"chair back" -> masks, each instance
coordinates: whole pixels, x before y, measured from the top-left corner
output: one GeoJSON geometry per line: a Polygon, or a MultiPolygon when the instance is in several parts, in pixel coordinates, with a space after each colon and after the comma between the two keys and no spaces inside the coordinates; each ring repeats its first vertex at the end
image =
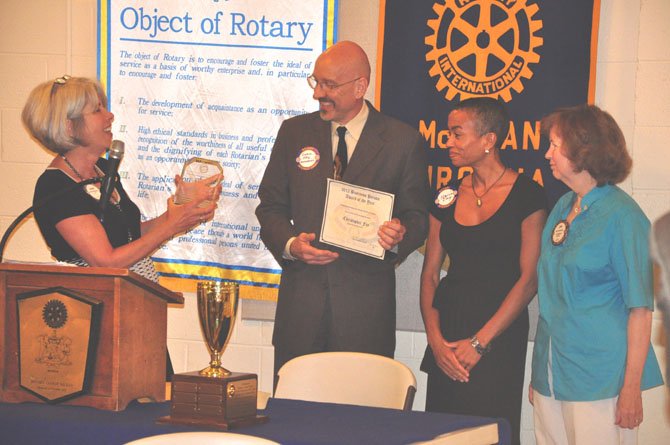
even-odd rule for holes
{"type": "Polygon", "coordinates": [[[412,372],[406,365],[390,358],[373,354],[354,352],[324,352],[297,357],[285,363],[279,371],[274,397],[279,398],[401,409],[407,410],[411,409],[416,389],[416,380],[412,372]]]}

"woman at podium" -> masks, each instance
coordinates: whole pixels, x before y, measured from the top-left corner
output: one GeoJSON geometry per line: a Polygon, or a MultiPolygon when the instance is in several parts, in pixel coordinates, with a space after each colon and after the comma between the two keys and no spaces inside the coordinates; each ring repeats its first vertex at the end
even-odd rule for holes
{"type": "MultiPolygon", "coordinates": [[[[156,218],[142,222],[140,212],[124,189],[116,172],[123,153],[123,143],[114,142],[121,148],[109,159],[100,158],[112,147],[112,123],[115,117],[107,108],[107,98],[100,84],[94,79],[64,76],[39,85],[31,92],[22,112],[22,121],[33,138],[56,155],[46,170],[38,179],[33,197],[35,218],[40,230],[54,257],[61,261],[82,266],[128,268],[153,281],[159,279],[149,256],[166,241],[213,217],[221,190],[220,186],[211,187],[219,178],[211,178],[195,183],[192,200],[177,206],[170,197],[167,201],[167,210],[156,218]],[[94,178],[104,178],[100,181],[88,181],[94,178]]],[[[177,175],[175,182],[178,187],[183,180],[177,175]]]]}

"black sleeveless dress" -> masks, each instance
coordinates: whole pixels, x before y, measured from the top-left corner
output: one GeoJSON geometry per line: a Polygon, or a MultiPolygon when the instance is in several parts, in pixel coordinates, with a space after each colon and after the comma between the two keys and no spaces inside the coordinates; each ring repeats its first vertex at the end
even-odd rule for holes
{"type": "MultiPolygon", "coordinates": [[[[433,206],[431,213],[442,222],[440,240],[450,259],[448,274],[440,282],[436,290],[433,306],[439,311],[442,334],[449,342],[471,337],[492,317],[520,276],[521,225],[525,218],[536,211],[546,207],[544,192],[538,184],[523,175],[519,175],[506,199],[496,213],[487,220],[476,226],[463,226],[456,222],[454,216],[455,203],[444,209],[433,206]]],[[[509,327],[493,341],[491,352],[483,357],[471,371],[468,384],[453,381],[438,368],[429,345],[420,368],[428,374],[426,411],[505,418],[511,423],[513,443],[519,443],[520,419],[529,322],[526,308],[509,327]]],[[[457,189],[459,181],[453,185],[457,189]]]]}

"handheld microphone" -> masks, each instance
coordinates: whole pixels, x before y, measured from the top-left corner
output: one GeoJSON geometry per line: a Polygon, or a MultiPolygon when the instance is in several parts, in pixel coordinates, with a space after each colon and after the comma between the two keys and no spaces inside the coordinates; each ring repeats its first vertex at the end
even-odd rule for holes
{"type": "Polygon", "coordinates": [[[100,221],[104,222],[104,214],[108,205],[109,199],[113,192],[119,166],[124,154],[125,146],[123,141],[117,140],[113,140],[109,151],[108,162],[108,166],[106,174],[102,181],[100,189],[101,193],[100,204],[100,221]]]}

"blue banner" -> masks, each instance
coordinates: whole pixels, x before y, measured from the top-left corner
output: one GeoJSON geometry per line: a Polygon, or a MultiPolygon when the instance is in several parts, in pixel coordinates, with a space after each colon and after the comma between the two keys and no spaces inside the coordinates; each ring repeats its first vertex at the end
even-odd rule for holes
{"type": "Polygon", "coordinates": [[[432,188],[436,190],[469,172],[468,168],[456,169],[451,165],[446,148],[448,114],[456,103],[470,97],[493,97],[504,101],[511,115],[510,130],[501,153],[505,164],[526,174],[544,186],[550,207],[568,189],[554,178],[544,157],[549,142],[540,135],[540,119],[557,108],[593,101],[599,9],[599,0],[449,0],[443,1],[421,0],[382,0],[380,7],[380,52],[378,56],[378,79],[376,103],[381,110],[416,127],[427,140],[429,159],[429,176],[432,188]]]}

